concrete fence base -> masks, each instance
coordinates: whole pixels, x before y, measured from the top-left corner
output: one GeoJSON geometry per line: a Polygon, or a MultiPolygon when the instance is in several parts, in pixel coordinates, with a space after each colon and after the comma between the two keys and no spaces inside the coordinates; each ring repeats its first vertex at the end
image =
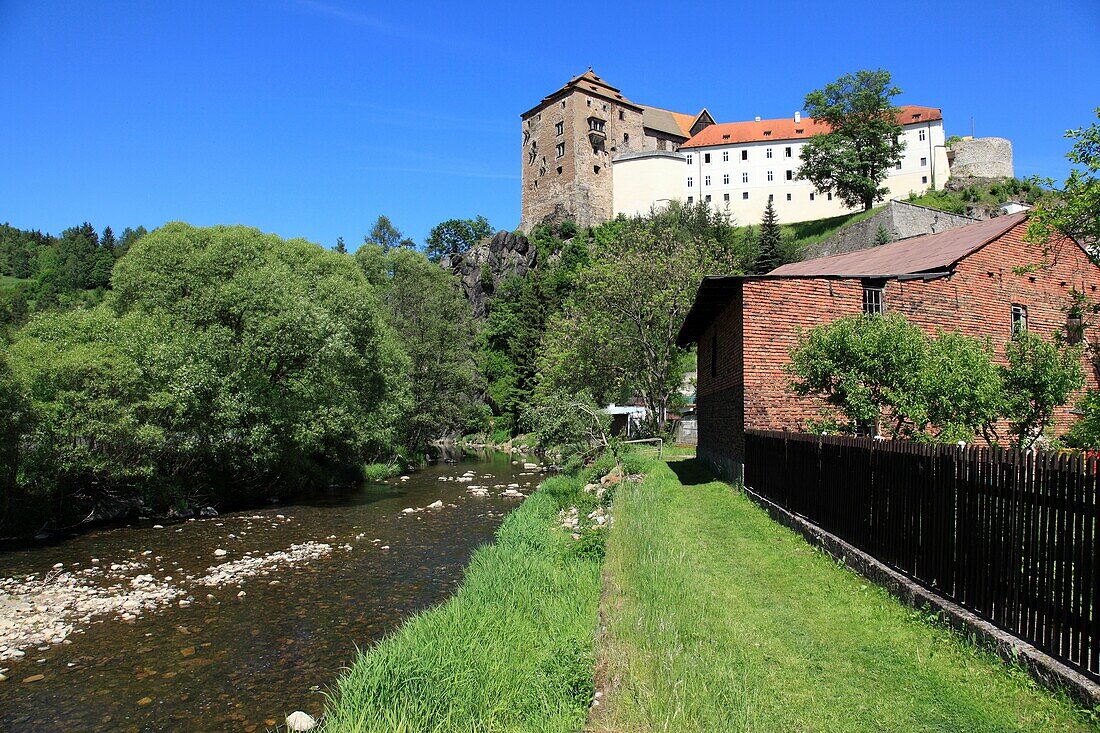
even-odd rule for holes
{"type": "Polygon", "coordinates": [[[1100,684],[1026,642],[923,586],[806,519],[783,508],[748,487],[743,487],[744,492],[776,521],[803,535],[809,543],[820,548],[856,572],[886,589],[900,600],[913,607],[930,610],[939,618],[965,633],[976,642],[993,650],[1008,663],[1020,664],[1043,686],[1052,690],[1061,690],[1088,707],[1100,705],[1100,684]]]}

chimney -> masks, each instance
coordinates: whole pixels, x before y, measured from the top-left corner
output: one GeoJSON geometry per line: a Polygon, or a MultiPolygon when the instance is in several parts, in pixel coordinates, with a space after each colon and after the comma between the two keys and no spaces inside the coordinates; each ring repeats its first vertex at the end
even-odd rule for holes
{"type": "Polygon", "coordinates": [[[755,120],[757,122],[761,121],[761,117],[756,115],[755,120]]]}
{"type": "Polygon", "coordinates": [[[796,124],[801,122],[801,115],[800,111],[796,111],[794,114],[794,121],[796,124]]]}

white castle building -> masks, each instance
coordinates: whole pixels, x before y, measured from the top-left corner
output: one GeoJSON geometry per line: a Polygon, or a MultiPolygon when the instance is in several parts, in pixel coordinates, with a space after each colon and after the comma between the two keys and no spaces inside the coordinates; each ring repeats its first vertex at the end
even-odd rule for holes
{"type": "MultiPolygon", "coordinates": [[[[633,103],[590,70],[572,80],[523,115],[522,228],[526,231],[543,220],[571,218],[581,226],[594,225],[619,214],[643,214],[670,201],[705,202],[730,214],[737,224],[758,224],[770,199],[781,222],[805,221],[852,213],[837,197],[816,190],[810,182],[798,178],[801,148],[812,135],[828,132],[826,125],[797,113],[787,118],[716,124],[707,111],[685,114],[633,103]]],[[[950,172],[941,109],[908,105],[899,108],[898,118],[905,144],[901,162],[884,180],[889,200],[944,187],[950,172]]]]}

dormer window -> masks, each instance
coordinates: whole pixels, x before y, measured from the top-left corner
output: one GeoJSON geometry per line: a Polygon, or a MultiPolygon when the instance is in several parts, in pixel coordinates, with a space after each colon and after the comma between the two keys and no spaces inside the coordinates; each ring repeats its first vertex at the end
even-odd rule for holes
{"type": "Polygon", "coordinates": [[[771,135],[771,131],[770,130],[766,130],[762,133],[765,137],[769,137],[771,135]]]}

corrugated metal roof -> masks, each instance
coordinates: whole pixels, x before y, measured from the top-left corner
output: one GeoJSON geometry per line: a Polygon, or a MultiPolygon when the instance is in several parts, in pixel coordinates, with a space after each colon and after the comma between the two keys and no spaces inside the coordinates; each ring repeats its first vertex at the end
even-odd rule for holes
{"type": "Polygon", "coordinates": [[[967,255],[986,244],[1027,218],[1026,212],[978,222],[939,233],[918,236],[863,250],[787,264],[769,272],[768,276],[890,277],[903,275],[946,271],[967,255]]]}
{"type": "MultiPolygon", "coordinates": [[[[813,118],[806,117],[797,122],[792,118],[775,119],[714,124],[705,128],[680,147],[689,148],[736,144],[752,142],[779,141],[810,138],[814,135],[828,133],[831,128],[826,124],[816,122],[813,118]]],[[[941,109],[911,105],[901,106],[897,119],[899,124],[907,125],[943,119],[941,109]]]]}

